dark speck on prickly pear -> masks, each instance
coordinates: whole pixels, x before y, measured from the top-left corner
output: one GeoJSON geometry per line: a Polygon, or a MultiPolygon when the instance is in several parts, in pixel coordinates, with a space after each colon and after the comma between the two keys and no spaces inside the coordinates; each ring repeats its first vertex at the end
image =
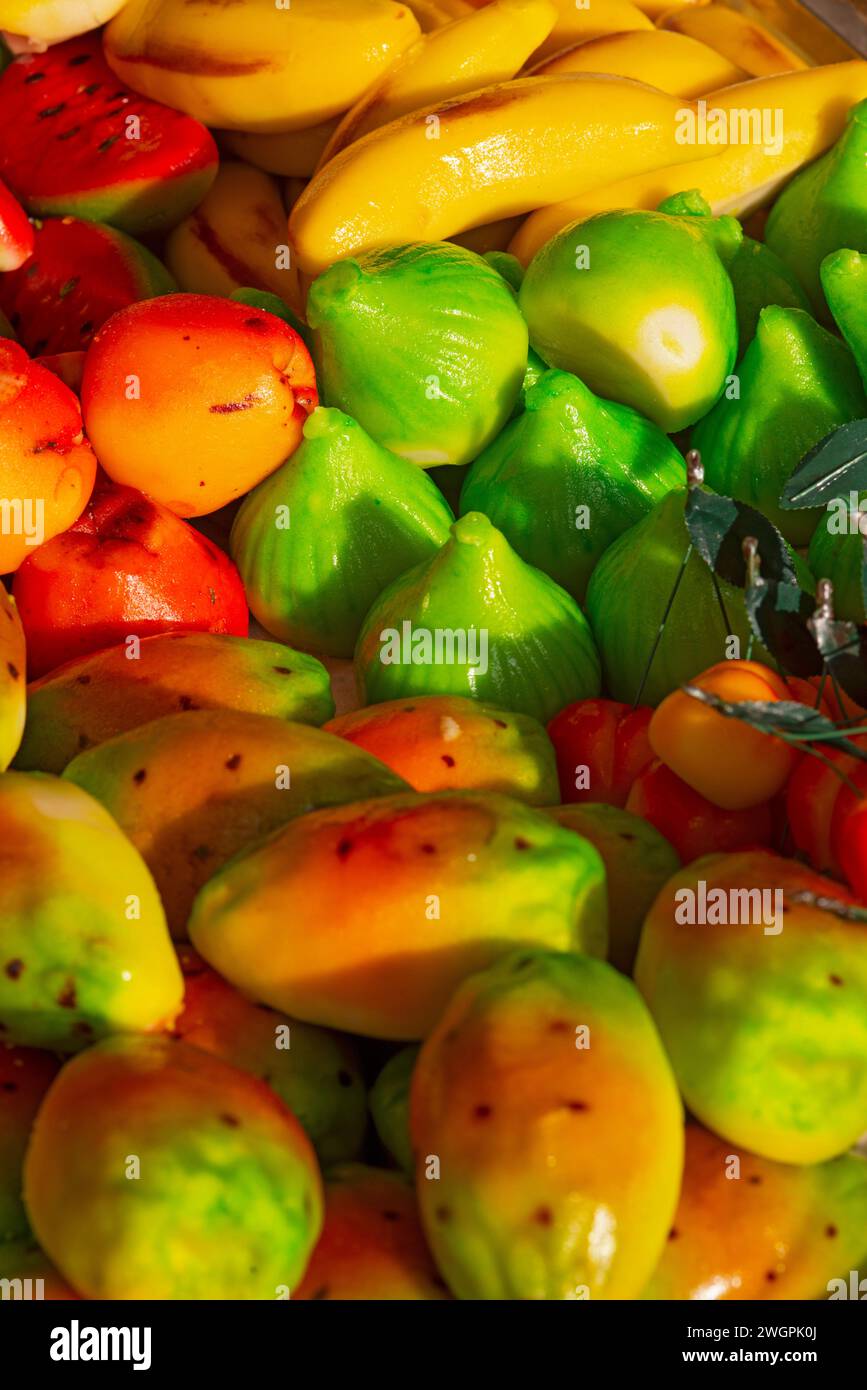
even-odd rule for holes
{"type": "Polygon", "coordinates": [[[24,962],[19,959],[13,959],[6,964],[5,971],[6,975],[11,979],[15,980],[19,978],[24,969],[24,962]]]}
{"type": "Polygon", "coordinates": [[[241,763],[242,759],[242,755],[238,753],[235,753],[226,760],[225,766],[227,770],[237,770],[241,763]]]}
{"type": "Polygon", "coordinates": [[[132,780],[139,785],[143,783],[147,776],[147,770],[143,768],[134,772],[132,780]]]}

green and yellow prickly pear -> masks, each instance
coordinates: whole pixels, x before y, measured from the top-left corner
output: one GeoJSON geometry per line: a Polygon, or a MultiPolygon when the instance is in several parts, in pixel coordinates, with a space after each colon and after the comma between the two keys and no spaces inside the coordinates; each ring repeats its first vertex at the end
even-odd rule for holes
{"type": "Polygon", "coordinates": [[[643,517],[667,492],[684,487],[685,470],[682,456],[663,432],[631,408],[598,398],[578,378],[566,372],[549,371],[525,395],[525,410],[472,464],[461,494],[461,510],[484,512],[523,560],[545,572],[579,602],[583,601],[592,568],[610,542],[643,517]]]}
{"type": "Polygon", "coordinates": [[[273,717],[232,710],[211,710],[172,715],[136,728],[79,755],[66,768],[63,777],[87,790],[106,807],[147,863],[158,886],[172,934],[182,940],[196,891],[236,852],[295,817],[316,808],[401,791],[407,784],[367,752],[320,730],[273,717]]]}
{"type": "Polygon", "coordinates": [[[330,1031],[306,1024],[249,1001],[205,964],[192,948],[182,944],[177,950],[185,982],[184,1008],[172,1028],[172,1035],[214,1055],[267,1083],[292,1111],[308,1135],[323,1166],[356,1157],[366,1129],[366,1095],[357,1052],[350,1040],[330,1031]]]}
{"type": "Polygon", "coordinates": [[[644,918],[661,888],[680,866],[680,859],[669,841],[649,822],[636,815],[612,805],[599,803],[575,803],[553,808],[548,812],[560,825],[581,835],[598,849],[605,866],[608,898],[609,941],[608,960],[625,974],[631,974],[644,918]]]}
{"type": "Polygon", "coordinates": [[[814,1164],[841,1154],[863,1133],[867,1108],[867,958],[864,951],[864,925],[817,903],[816,898],[853,902],[844,888],[797,863],[763,850],[706,856],[690,864],[668,882],[645,919],[634,976],[657,1023],[686,1105],[696,1118],[732,1143],[784,1164],[814,1164]]]}
{"type": "Polygon", "coordinates": [[[435,557],[399,577],[380,596],[367,615],[355,653],[356,677],[362,704],[429,694],[466,695],[533,716],[544,723],[571,701],[598,695],[600,688],[599,659],[588,624],[574,599],[542,572],[524,563],[497,529],[481,513],[468,513],[452,526],[451,537],[435,557]]]}
{"type": "Polygon", "coordinates": [[[344,1164],[330,1171],[325,1181],[325,1215],[323,1229],[302,1283],[292,1297],[296,1300],[324,1300],[407,1301],[448,1299],[449,1294],[437,1272],[421,1228],[413,1187],[402,1175],[357,1164],[344,1164]]]}
{"type": "Polygon", "coordinates": [[[65,1065],[39,1111],[25,1164],[24,1200],[36,1237],[57,1268],[82,1296],[99,1299],[263,1300],[287,1298],[299,1282],[323,1222],[321,1181],[313,1149],[295,1117],[265,1084],[197,1048],[166,1038],[111,1038],[65,1065]]]}
{"type": "Polygon", "coordinates": [[[236,709],[314,725],[322,724],[335,713],[328,673],[317,659],[277,643],[201,632],[178,633],[172,632],[109,648],[70,662],[28,686],[27,720],[22,743],[14,764],[17,768],[59,773],[79,753],[149,721],[178,712],[202,709],[236,709]]]}
{"type": "Polygon", "coordinates": [[[419,1052],[418,1045],[409,1045],[396,1052],[382,1068],[372,1086],[369,1095],[370,1110],[379,1139],[390,1156],[403,1171],[412,1176],[414,1167],[409,1126],[409,1099],[412,1076],[419,1052]]]}
{"type": "Polygon", "coordinates": [[[156,888],[144,861],[101,804],[77,786],[46,775],[8,772],[0,776],[0,962],[0,1032],[8,1043],[67,1051],[76,1050],[109,1033],[150,1031],[171,1024],[181,1007],[182,981],[156,888]]]}
{"type": "Polygon", "coordinates": [[[544,727],[530,715],[506,712],[491,704],[458,696],[428,696],[405,700],[388,701],[346,714],[329,722],[324,728],[365,749],[406,780],[414,790],[424,792],[465,789],[501,792],[533,805],[550,805],[560,795],[553,747],[544,727]]]}
{"type": "Polygon", "coordinates": [[[453,515],[437,485],[416,465],[378,445],[357,422],[338,410],[319,408],[306,420],[301,446],[286,463],[248,495],[236,517],[231,534],[231,552],[243,579],[251,610],[265,628],[279,638],[330,656],[351,658],[365,614],[383,589],[406,570],[433,557],[447,539],[453,515]]]}
{"type": "Polygon", "coordinates": [[[760,311],[757,332],[740,365],[738,394],[725,394],[693,431],[692,444],[701,452],[707,485],[723,495],[745,502],[762,511],[794,546],[808,544],[818,518],[817,509],[783,510],[779,501],[787,480],[805,453],[836,427],[867,414],[867,399],[851,352],[804,311],[771,306],[760,311]]]}
{"type": "Polygon", "coordinates": [[[848,1276],[850,1268],[858,1268],[867,1250],[867,1159],[851,1153],[822,1164],[798,1167],[776,1163],[734,1147],[692,1121],[687,1124],[683,1183],[679,1204],[662,1258],[641,1297],[654,1300],[780,1300],[810,1300],[827,1297],[831,1279],[848,1276]]]}
{"type": "Polygon", "coordinates": [[[830,323],[820,278],[820,265],[825,256],[845,246],[867,253],[867,189],[864,174],[867,157],[867,100],[852,107],[844,132],[834,146],[792,179],[772,207],[765,229],[766,244],[794,270],[810,296],[817,314],[830,323]]]}
{"type": "Polygon", "coordinates": [[[418,1197],[428,1241],[444,1279],[458,1298],[560,1300],[634,1298],[640,1293],[661,1255],[677,1202],[683,1156],[683,1119],[674,1079],[651,1018],[633,984],[607,964],[584,956],[538,950],[514,953],[462,984],[421,1050],[412,1081],[411,1120],[418,1197]]]}
{"type": "Polygon", "coordinates": [[[9,767],[20,745],[25,724],[26,697],[25,692],[25,641],[23,629],[15,602],[0,581],[0,773],[9,767]]]}
{"type": "Polygon", "coordinates": [[[3,1043],[0,1047],[0,1252],[5,1243],[30,1239],[30,1231],[21,1196],[24,1157],[34,1119],[44,1096],[59,1070],[59,1063],[50,1053],[38,1049],[14,1047],[3,1043]]]}
{"type": "Polygon", "coordinates": [[[308,295],[307,318],[315,333],[315,358],[323,403],[346,411],[382,446],[422,466],[466,463],[478,455],[506,424],[519,395],[528,360],[528,331],[510,284],[476,253],[446,241],[387,247],[336,262],[316,279],[308,295]]]}
{"type": "Polygon", "coordinates": [[[248,996],[305,1020],[380,1039],[411,1042],[427,1034],[459,981],[518,945],[580,950],[604,957],[607,941],[604,866],[591,844],[554,824],[545,814],[494,793],[448,792],[389,796],[305,815],[227,864],[199,892],[188,927],[194,946],[217,971],[248,996]]]}

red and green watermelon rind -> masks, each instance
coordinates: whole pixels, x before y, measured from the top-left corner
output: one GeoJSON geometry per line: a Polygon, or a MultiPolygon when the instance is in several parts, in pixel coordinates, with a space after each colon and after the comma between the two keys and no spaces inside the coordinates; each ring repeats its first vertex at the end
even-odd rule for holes
{"type": "Polygon", "coordinates": [[[21,344],[33,356],[74,352],[86,348],[95,333],[112,314],[129,304],[175,291],[178,285],[154,255],[128,235],[111,227],[67,217],[35,223],[35,249],[29,260],[17,270],[0,277],[0,308],[7,316],[21,344]]]}
{"type": "Polygon", "coordinates": [[[39,216],[69,215],[106,223],[136,236],[170,229],[199,204],[214,179],[218,164],[218,149],[209,131],[198,121],[124,87],[105,62],[99,35],[92,33],[52,47],[44,53],[19,55],[0,76],[0,175],[31,214],[39,216]]]}

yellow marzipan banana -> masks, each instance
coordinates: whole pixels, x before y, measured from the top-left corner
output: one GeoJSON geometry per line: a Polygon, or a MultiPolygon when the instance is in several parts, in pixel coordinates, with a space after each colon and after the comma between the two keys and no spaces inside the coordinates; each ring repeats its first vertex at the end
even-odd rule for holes
{"type": "Polygon", "coordinates": [[[247,165],[234,162],[222,162],[217,177],[202,203],[170,233],[165,248],[165,261],[183,291],[226,297],[241,286],[271,291],[293,306],[299,300],[298,277],[285,250],[280,256],[277,248],[286,246],[286,215],[279,185],[271,176],[247,165]]]}
{"type": "Polygon", "coordinates": [[[336,260],[370,248],[422,240],[437,241],[479,225],[515,215],[605,182],[613,167],[631,175],[671,163],[695,161],[704,151],[676,141],[677,118],[684,100],[627,79],[590,74],[569,74],[557,77],[531,77],[500,84],[403,117],[351,144],[320,170],[297,203],[290,218],[290,236],[303,273],[315,276],[336,260]]]}
{"type": "Polygon", "coordinates": [[[709,0],[672,0],[650,0],[635,0],[637,7],[655,23],[664,15],[686,8],[692,8],[708,4],[709,0]]]}
{"type": "Polygon", "coordinates": [[[404,0],[408,7],[413,13],[422,31],[426,33],[433,31],[473,12],[474,6],[466,0],[404,0]]]}
{"type": "Polygon", "coordinates": [[[809,65],[785,43],[760,23],[722,4],[712,3],[700,7],[681,8],[663,15],[659,21],[659,27],[687,35],[705,43],[755,77],[771,76],[805,68],[809,65]]]}
{"type": "Polygon", "coordinates": [[[646,81],[651,75],[653,85],[664,91],[689,98],[696,98],[716,89],[745,80],[749,75],[707,45],[680,33],[654,29],[608,35],[585,42],[537,65],[533,70],[534,75],[550,75],[567,72],[601,72],[646,81]]]}
{"type": "Polygon", "coordinates": [[[409,7],[394,0],[294,0],[278,7],[274,0],[245,0],[241,3],[189,3],[185,0],[130,0],[113,20],[103,35],[106,58],[116,75],[134,89],[218,128],[263,133],[305,129],[345,112],[396,58],[416,41],[421,30],[409,7]]]}
{"type": "Polygon", "coordinates": [[[0,0],[0,29],[33,41],[34,46],[54,44],[85,33],[106,23],[118,13],[126,0],[0,0]]]}
{"type": "Polygon", "coordinates": [[[220,146],[265,172],[286,177],[309,178],[317,167],[325,149],[338,127],[341,118],[336,118],[302,130],[268,134],[256,134],[232,131],[220,132],[220,146]]]}
{"type": "Polygon", "coordinates": [[[542,207],[526,219],[508,248],[525,266],[545,243],[564,226],[600,212],[624,208],[655,208],[664,199],[685,189],[698,188],[717,214],[728,213],[740,218],[771,200],[783,183],[806,164],[819,156],[839,138],[850,106],[867,97],[867,61],[857,60],[757,79],[709,94],[705,100],[708,123],[713,119],[713,111],[724,111],[726,122],[735,112],[758,113],[781,127],[782,141],[780,151],[767,153],[763,143],[731,142],[720,152],[683,167],[662,168],[579,193],[562,203],[542,207]]]}
{"type": "Polygon", "coordinates": [[[362,97],[341,122],[321,158],[322,165],[352,142],[408,113],[440,101],[507,80],[515,76],[553,27],[558,12],[551,0],[494,0],[483,9],[474,10],[466,17],[421,37],[362,97]]]}
{"type": "Polygon", "coordinates": [[[617,32],[651,30],[654,24],[632,0],[591,0],[583,7],[577,7],[574,0],[554,0],[558,11],[558,17],[549,35],[536,52],[535,58],[540,60],[564,49],[590,39],[617,32]]]}

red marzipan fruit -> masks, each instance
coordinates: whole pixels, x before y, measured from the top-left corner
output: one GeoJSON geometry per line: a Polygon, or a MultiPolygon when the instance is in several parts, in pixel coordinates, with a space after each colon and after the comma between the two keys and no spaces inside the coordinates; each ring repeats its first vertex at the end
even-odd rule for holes
{"type": "Polygon", "coordinates": [[[0,272],[14,271],[26,261],[32,252],[34,241],[34,229],[21,205],[4,183],[0,180],[0,272]]]}
{"type": "Polygon", "coordinates": [[[165,230],[180,221],[202,200],[217,172],[218,152],[212,136],[200,122],[126,88],[106,64],[98,31],[49,48],[45,53],[20,55],[0,75],[0,175],[31,214],[53,216],[68,214],[110,224],[135,235],[165,230]]]}
{"type": "Polygon", "coordinates": [[[75,525],[31,554],[16,573],[13,590],[26,636],[29,676],[33,680],[69,660],[125,641],[130,636],[144,637],[174,630],[196,630],[247,636],[249,616],[244,589],[236,567],[216,546],[176,515],[134,489],[98,482],[90,503],[75,525]]]}
{"type": "Polygon", "coordinates": [[[79,351],[86,348],[95,333],[112,314],[133,302],[168,293],[178,287],[156,257],[132,238],[114,228],[66,216],[37,223],[33,253],[18,270],[0,277],[0,307],[7,315],[19,341],[32,356],[79,351]]]}
{"type": "Polygon", "coordinates": [[[606,699],[586,699],[571,704],[558,713],[549,723],[547,731],[555,749],[562,803],[601,802],[624,808],[633,780],[654,757],[646,732],[654,710],[647,706],[636,707],[606,699]],[[589,777],[580,777],[590,785],[579,789],[575,784],[583,767],[588,769],[589,777]]]}
{"type": "Polygon", "coordinates": [[[746,810],[726,810],[716,806],[686,784],[659,759],[647,766],[636,779],[627,798],[626,809],[648,821],[673,845],[684,865],[703,855],[769,846],[773,843],[776,827],[773,802],[766,802],[746,810]]]}

